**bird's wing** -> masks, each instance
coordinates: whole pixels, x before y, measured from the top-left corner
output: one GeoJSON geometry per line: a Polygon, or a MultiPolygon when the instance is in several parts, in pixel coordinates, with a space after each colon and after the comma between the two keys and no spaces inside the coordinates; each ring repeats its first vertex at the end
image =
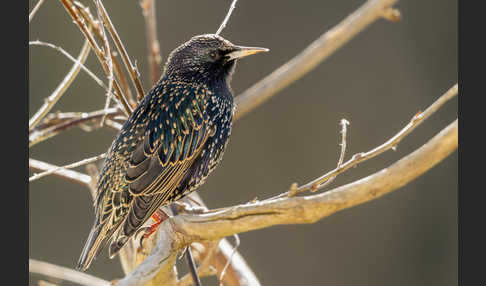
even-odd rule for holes
{"type": "Polygon", "coordinates": [[[169,194],[171,190],[175,188],[187,169],[195,158],[202,150],[204,145],[212,132],[208,114],[205,109],[206,97],[204,93],[198,94],[197,90],[182,91],[176,90],[167,95],[153,98],[148,104],[148,121],[143,140],[138,143],[131,156],[125,178],[129,185],[128,190],[133,197],[160,194],[169,194]]]}
{"type": "Polygon", "coordinates": [[[133,198],[130,204],[130,208],[119,231],[110,246],[110,256],[114,256],[128,240],[150,217],[159,207],[169,200],[174,199],[174,192],[199,155],[203,150],[208,139],[214,132],[213,127],[210,123],[206,108],[206,93],[193,89],[181,91],[175,90],[171,93],[164,96],[155,97],[147,103],[147,113],[143,117],[148,119],[143,139],[134,147],[129,163],[125,178],[128,185],[127,191],[133,198]]]}

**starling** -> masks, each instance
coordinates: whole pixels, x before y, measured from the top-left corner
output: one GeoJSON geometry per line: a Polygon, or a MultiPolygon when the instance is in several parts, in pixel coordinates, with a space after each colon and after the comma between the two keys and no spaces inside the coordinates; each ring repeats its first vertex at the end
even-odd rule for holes
{"type": "Polygon", "coordinates": [[[160,207],[171,203],[180,199],[203,184],[208,176],[220,162],[229,139],[231,132],[234,107],[230,82],[237,59],[269,49],[238,46],[217,35],[208,34],[194,37],[171,52],[160,80],[142,100],[123,126],[110,148],[97,182],[97,194],[94,202],[95,212],[95,220],[77,265],[77,269],[86,270],[94,258],[111,239],[109,253],[112,258],[141,227],[160,207]]]}

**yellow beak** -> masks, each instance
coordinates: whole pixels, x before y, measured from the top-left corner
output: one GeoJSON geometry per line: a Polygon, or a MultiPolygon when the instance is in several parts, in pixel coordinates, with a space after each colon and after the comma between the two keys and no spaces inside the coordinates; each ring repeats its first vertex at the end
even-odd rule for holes
{"type": "Polygon", "coordinates": [[[226,57],[228,57],[228,61],[229,60],[237,59],[262,52],[267,52],[270,50],[266,48],[254,47],[235,46],[233,51],[227,54],[226,57]]]}

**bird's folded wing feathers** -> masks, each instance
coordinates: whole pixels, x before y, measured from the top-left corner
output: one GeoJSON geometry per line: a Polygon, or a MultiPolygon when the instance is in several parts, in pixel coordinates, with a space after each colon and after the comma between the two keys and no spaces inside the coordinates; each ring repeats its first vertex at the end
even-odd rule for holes
{"type": "MultiPolygon", "coordinates": [[[[203,107],[203,96],[198,97],[194,96],[186,96],[180,99],[180,104],[160,104],[160,109],[150,114],[144,138],[136,147],[130,159],[129,166],[127,170],[126,179],[129,183],[129,193],[135,196],[150,195],[168,192],[177,187],[185,172],[202,149],[211,133],[209,118],[203,107]]],[[[175,100],[167,96],[164,100],[175,100]]]]}

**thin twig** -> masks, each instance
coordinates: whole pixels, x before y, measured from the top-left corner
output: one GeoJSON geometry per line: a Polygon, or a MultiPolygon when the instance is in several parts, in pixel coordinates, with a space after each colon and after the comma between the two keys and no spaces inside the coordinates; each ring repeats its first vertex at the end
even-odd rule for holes
{"type": "MultiPolygon", "coordinates": [[[[340,168],[344,161],[347,143],[346,136],[347,138],[347,125],[349,125],[349,123],[346,119],[342,119],[340,123],[342,127],[341,134],[342,134],[342,138],[340,146],[341,146],[341,150],[339,159],[336,168],[340,168]]],[[[337,176],[338,175],[329,178],[329,179],[322,183],[317,186],[316,186],[315,190],[311,188],[311,192],[317,190],[317,189],[321,189],[327,185],[329,185],[337,176]]]]}
{"type": "MultiPolygon", "coordinates": [[[[56,111],[58,112],[53,112],[47,115],[34,129],[36,131],[40,131],[44,129],[70,121],[85,118],[94,112],[86,113],[88,112],[62,112],[56,111]]],[[[106,110],[100,110],[96,112],[101,113],[106,113],[109,118],[116,120],[120,120],[123,122],[127,119],[123,114],[117,107],[106,110]],[[121,118],[115,118],[119,116],[121,118]]]]}
{"type": "Polygon", "coordinates": [[[34,129],[29,135],[29,148],[39,143],[59,134],[61,132],[74,127],[93,121],[101,120],[101,119],[106,113],[106,116],[110,117],[119,115],[121,111],[119,108],[110,108],[106,110],[100,110],[88,113],[83,113],[78,117],[68,120],[64,120],[60,123],[49,127],[38,130],[34,129]]]}
{"type": "Polygon", "coordinates": [[[43,46],[51,48],[56,50],[60,52],[64,55],[70,60],[76,64],[80,66],[80,68],[84,71],[99,85],[106,91],[108,91],[108,86],[106,86],[104,82],[100,79],[83,64],[83,62],[78,60],[73,57],[67,52],[62,48],[51,43],[50,43],[37,40],[35,41],[29,41],[29,45],[39,46],[43,46]]]}
{"type": "Polygon", "coordinates": [[[157,230],[158,240],[152,253],[129,274],[117,282],[117,286],[139,285],[148,282],[158,273],[172,270],[178,250],[194,242],[216,240],[230,235],[264,228],[277,225],[313,223],[339,211],[370,201],[402,187],[426,172],[444,159],[457,149],[458,141],[458,121],[455,120],[421,147],[393,164],[371,175],[351,183],[323,193],[301,197],[283,198],[239,205],[208,211],[202,214],[192,214],[184,213],[169,218],[162,223],[157,230]]]}
{"type": "MultiPolygon", "coordinates": [[[[130,105],[134,108],[136,107],[136,103],[133,97],[131,90],[129,86],[125,75],[122,71],[121,65],[117,57],[117,52],[111,49],[111,59],[113,63],[114,73],[115,71],[116,81],[120,83],[120,87],[125,95],[130,105]]],[[[88,7],[83,6],[83,4],[79,2],[74,2],[74,4],[77,8],[81,18],[88,23],[92,23],[94,33],[97,38],[103,43],[103,36],[101,32],[101,23],[95,20],[88,7]]]]}
{"type": "MultiPolygon", "coordinates": [[[[74,59],[75,63],[71,69],[62,81],[50,96],[46,99],[44,103],[41,107],[32,117],[29,121],[29,131],[33,129],[52,108],[55,104],[61,97],[74,80],[75,79],[87,58],[89,54],[90,48],[89,44],[86,39],[77,59],[74,59]]],[[[71,59],[70,55],[62,49],[51,44],[45,43],[41,43],[37,42],[38,44],[43,45],[50,47],[53,47],[71,59]]],[[[92,74],[88,69],[84,68],[85,70],[92,74]]]]}
{"type": "Polygon", "coordinates": [[[29,24],[33,18],[38,10],[39,10],[40,6],[43,4],[44,0],[39,0],[35,7],[32,10],[29,15],[29,24]]]}
{"type": "Polygon", "coordinates": [[[64,267],[41,261],[29,258],[29,272],[43,275],[83,285],[90,286],[108,286],[111,284],[107,281],[88,274],[77,271],[64,267]]]}
{"type": "Polygon", "coordinates": [[[353,155],[351,159],[342,164],[338,167],[320,177],[296,189],[284,193],[272,198],[273,199],[289,195],[289,193],[297,194],[311,190],[322,189],[321,185],[331,178],[355,166],[360,163],[370,159],[388,150],[396,147],[398,143],[419,125],[449,100],[458,94],[458,86],[457,83],[440,97],[423,112],[419,112],[413,116],[410,122],[401,130],[391,138],[382,144],[367,152],[363,152],[353,155]]]}
{"type": "MultiPolygon", "coordinates": [[[[216,268],[212,267],[210,263],[214,256],[218,251],[219,243],[210,242],[209,243],[205,243],[206,247],[204,248],[205,256],[197,269],[197,273],[199,277],[205,277],[217,274],[216,268]]],[[[191,272],[179,279],[176,286],[187,286],[192,285],[193,280],[191,272]]]]}
{"type": "Polygon", "coordinates": [[[235,8],[235,3],[236,5],[237,0],[233,0],[229,9],[223,21],[218,29],[216,33],[216,35],[219,35],[224,28],[225,28],[228,21],[232,13],[235,8]]]}
{"type": "MultiPolygon", "coordinates": [[[[104,58],[103,52],[98,45],[94,39],[92,34],[89,30],[86,24],[79,16],[78,12],[78,8],[73,4],[71,0],[60,0],[68,13],[72,18],[85,37],[87,38],[101,65],[106,75],[109,75],[109,68],[104,58]]],[[[132,112],[132,107],[128,104],[126,96],[124,95],[116,80],[113,84],[114,91],[117,98],[122,107],[122,109],[128,117],[132,112]]]]}
{"type": "MultiPolygon", "coordinates": [[[[105,60],[108,66],[109,72],[108,77],[107,77],[109,82],[106,101],[105,102],[104,110],[108,110],[111,100],[111,91],[113,87],[114,78],[113,71],[113,63],[111,55],[111,52],[108,39],[107,39],[103,23],[101,19],[100,10],[100,0],[94,0],[96,7],[97,5],[97,10],[98,20],[100,24],[99,26],[101,33],[103,45],[105,60]]],[[[106,113],[102,118],[100,122],[100,126],[102,127],[106,117],[106,113]]]]}
{"type": "Polygon", "coordinates": [[[186,258],[188,265],[188,269],[189,267],[190,274],[195,285],[196,286],[201,286],[201,282],[199,277],[198,274],[194,260],[192,254],[192,253],[189,246],[186,250],[186,258]]]}
{"type": "Polygon", "coordinates": [[[220,274],[219,277],[220,286],[223,286],[222,281],[223,283],[223,279],[226,273],[227,268],[228,268],[232,261],[233,257],[236,252],[237,249],[240,245],[240,240],[238,234],[234,234],[235,241],[235,245],[232,250],[229,258],[227,261],[227,262],[220,274]]]}
{"type": "Polygon", "coordinates": [[[37,174],[34,175],[29,178],[29,182],[36,180],[48,175],[55,173],[60,170],[62,170],[74,168],[94,162],[104,158],[106,158],[106,153],[102,153],[102,154],[92,157],[73,163],[67,165],[54,168],[48,170],[44,172],[37,174]]]}
{"type": "MultiPolygon", "coordinates": [[[[340,156],[338,160],[337,167],[338,169],[342,164],[344,159],[346,148],[346,144],[347,126],[350,123],[345,119],[341,119],[340,124],[342,127],[341,132],[342,136],[341,145],[340,143],[341,149],[340,156]]],[[[287,194],[288,197],[292,197],[298,194],[299,192],[298,184],[297,183],[293,183],[290,188],[290,189],[287,194]]],[[[318,188],[322,188],[326,185],[330,184],[336,177],[338,175],[331,177],[328,180],[321,184],[310,190],[311,192],[317,190],[318,188]]]]}
{"type": "Polygon", "coordinates": [[[422,146],[391,165],[369,176],[326,192],[308,196],[276,199],[212,210],[202,214],[182,214],[171,218],[166,221],[164,226],[172,229],[177,237],[181,235],[184,242],[180,247],[193,242],[218,239],[235,234],[264,228],[276,225],[313,223],[323,218],[342,210],[368,202],[406,185],[439,163],[457,149],[458,141],[458,123],[456,119],[422,146]]]}
{"type": "Polygon", "coordinates": [[[368,1],[333,28],[323,34],[306,48],[296,56],[236,97],[235,100],[237,107],[234,119],[238,119],[262,104],[280,91],[306,74],[314,68],[321,62],[326,59],[356,35],[375,21],[382,18],[384,11],[399,0],[368,0],[368,1]]]}
{"type": "Polygon", "coordinates": [[[140,102],[144,96],[144,92],[139,78],[139,74],[137,68],[133,65],[121,40],[105,9],[103,3],[99,0],[99,10],[101,14],[103,21],[107,28],[117,48],[121,55],[123,61],[126,67],[129,72],[130,76],[138,94],[137,98],[140,102]]]}
{"type": "Polygon", "coordinates": [[[148,53],[148,59],[150,74],[151,84],[154,85],[159,80],[160,76],[162,60],[161,56],[160,45],[157,36],[157,30],[155,2],[154,0],[141,0],[140,5],[142,8],[142,13],[144,17],[146,30],[147,47],[148,53]]]}
{"type": "MultiPolygon", "coordinates": [[[[85,174],[75,171],[64,169],[60,169],[52,173],[59,177],[78,184],[89,187],[91,185],[92,179],[91,177],[85,174]]],[[[29,158],[29,168],[33,171],[44,171],[51,170],[59,167],[54,165],[40,161],[35,159],[29,158]]]]}

